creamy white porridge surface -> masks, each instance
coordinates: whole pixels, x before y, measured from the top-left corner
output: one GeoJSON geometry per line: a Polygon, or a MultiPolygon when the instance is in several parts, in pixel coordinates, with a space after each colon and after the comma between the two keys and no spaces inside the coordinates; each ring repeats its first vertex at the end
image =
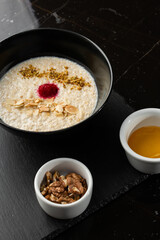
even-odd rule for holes
{"type": "Polygon", "coordinates": [[[0,82],[0,116],[3,121],[9,125],[20,129],[39,132],[56,130],[65,128],[74,125],[87,118],[93,113],[97,103],[97,88],[94,79],[88,71],[80,65],[70,60],[56,57],[39,57],[30,59],[19,64],[10,69],[3,77],[0,82]]]}

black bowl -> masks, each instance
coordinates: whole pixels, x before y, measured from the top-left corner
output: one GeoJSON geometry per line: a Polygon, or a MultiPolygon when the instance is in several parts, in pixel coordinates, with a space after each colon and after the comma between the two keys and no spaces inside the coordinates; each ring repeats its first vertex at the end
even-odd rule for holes
{"type": "Polygon", "coordinates": [[[59,133],[63,133],[66,131],[70,131],[75,128],[78,128],[85,123],[99,112],[102,108],[106,102],[110,93],[112,87],[112,83],[113,79],[111,66],[108,59],[102,50],[93,42],[87,38],[77,33],[65,30],[57,29],[36,29],[17,34],[5,40],[0,43],[0,78],[12,67],[18,63],[31,58],[41,56],[53,56],[64,57],[72,60],[81,64],[89,70],[93,75],[96,82],[97,87],[98,91],[98,102],[93,114],[90,117],[75,125],[65,129],[48,132],[33,132],[19,129],[9,126],[0,119],[0,125],[5,128],[17,134],[30,134],[47,135],[59,133]]]}

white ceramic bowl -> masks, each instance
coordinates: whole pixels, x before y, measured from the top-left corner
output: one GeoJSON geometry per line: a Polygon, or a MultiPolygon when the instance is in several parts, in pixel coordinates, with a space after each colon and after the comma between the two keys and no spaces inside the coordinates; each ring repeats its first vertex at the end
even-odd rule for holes
{"type": "Polygon", "coordinates": [[[93,181],[92,176],[88,168],[82,163],[81,162],[74,159],[68,158],[62,157],[64,158],[57,158],[50,161],[44,164],[38,171],[35,177],[34,182],[34,186],[37,199],[40,205],[45,212],[52,217],[62,219],[66,219],[73,218],[81,214],[87,207],[91,199],[93,186],[93,181]],[[47,171],[53,171],[56,170],[65,175],[68,173],[74,172],[81,175],[85,180],[86,178],[87,186],[87,190],[85,194],[78,200],[72,203],[66,204],[60,204],[54,203],[48,200],[44,197],[42,195],[40,192],[40,185],[47,171]]]}
{"type": "Polygon", "coordinates": [[[131,133],[137,129],[142,127],[145,126],[160,126],[160,109],[154,108],[147,108],[135,112],[128,116],[124,121],[121,126],[120,131],[120,140],[123,147],[126,153],[128,159],[132,166],[138,170],[144,173],[152,174],[156,173],[160,173],[160,158],[152,158],[144,157],[136,153],[129,147],[128,143],[128,139],[131,133]]]}

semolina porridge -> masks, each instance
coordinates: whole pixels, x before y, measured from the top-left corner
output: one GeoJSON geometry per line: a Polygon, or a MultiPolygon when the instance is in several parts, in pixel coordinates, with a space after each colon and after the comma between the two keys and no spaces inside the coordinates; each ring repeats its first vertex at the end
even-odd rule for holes
{"type": "Polygon", "coordinates": [[[78,64],[67,59],[56,57],[36,57],[38,58],[33,58],[16,65],[7,72],[0,81],[0,110],[1,118],[4,122],[13,127],[25,130],[41,132],[46,131],[53,131],[69,127],[78,123],[89,117],[93,112],[97,103],[97,90],[95,82],[92,76],[85,68],[78,64]]]}

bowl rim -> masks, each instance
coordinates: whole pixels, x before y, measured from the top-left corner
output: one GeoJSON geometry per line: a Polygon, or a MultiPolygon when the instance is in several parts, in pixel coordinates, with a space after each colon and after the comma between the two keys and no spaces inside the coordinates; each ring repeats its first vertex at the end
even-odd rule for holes
{"type": "Polygon", "coordinates": [[[145,108],[136,111],[130,114],[122,123],[121,128],[120,126],[119,136],[121,144],[125,151],[137,160],[144,162],[152,163],[152,164],[160,162],[160,158],[153,158],[145,157],[139,154],[138,154],[131,149],[128,144],[127,141],[125,132],[128,125],[130,123],[134,121],[136,117],[146,115],[148,113],[155,115],[159,114],[160,116],[160,109],[158,108],[145,108]]]}
{"type": "Polygon", "coordinates": [[[113,73],[111,65],[109,60],[107,56],[104,52],[97,44],[87,37],[81,34],[70,30],[54,28],[48,27],[50,28],[37,28],[20,32],[13,35],[5,39],[0,42],[0,48],[1,48],[3,44],[7,44],[8,41],[11,41],[19,36],[34,32],[47,31],[56,31],[61,32],[68,33],[83,39],[85,40],[98,49],[98,50],[104,58],[106,60],[108,67],[110,78],[110,85],[109,87],[107,96],[104,102],[100,108],[95,112],[94,112],[88,117],[82,121],[69,127],[61,129],[50,131],[39,131],[41,132],[32,131],[21,129],[11,126],[4,122],[0,118],[0,124],[5,127],[11,129],[15,131],[15,130],[22,133],[29,133],[39,135],[49,135],[55,133],[59,133],[70,130],[71,129],[86,122],[91,119],[96,115],[99,113],[106,103],[111,93],[112,88],[113,84],[113,73]]]}
{"type": "Polygon", "coordinates": [[[92,196],[93,184],[93,178],[91,173],[87,166],[81,162],[75,159],[66,157],[62,157],[58,158],[55,158],[47,162],[40,167],[35,176],[34,181],[34,186],[35,192],[38,197],[43,203],[48,205],[52,207],[63,208],[67,208],[78,205],[79,204],[84,201],[91,193],[92,196]],[[73,161],[76,165],[80,165],[86,172],[88,176],[89,180],[87,184],[87,190],[83,196],[79,199],[76,201],[72,203],[66,204],[60,204],[52,202],[48,200],[40,193],[40,189],[39,189],[37,181],[41,174],[42,169],[49,165],[55,161],[61,163],[59,162],[64,162],[64,160],[68,162],[73,163],[73,161]]]}

